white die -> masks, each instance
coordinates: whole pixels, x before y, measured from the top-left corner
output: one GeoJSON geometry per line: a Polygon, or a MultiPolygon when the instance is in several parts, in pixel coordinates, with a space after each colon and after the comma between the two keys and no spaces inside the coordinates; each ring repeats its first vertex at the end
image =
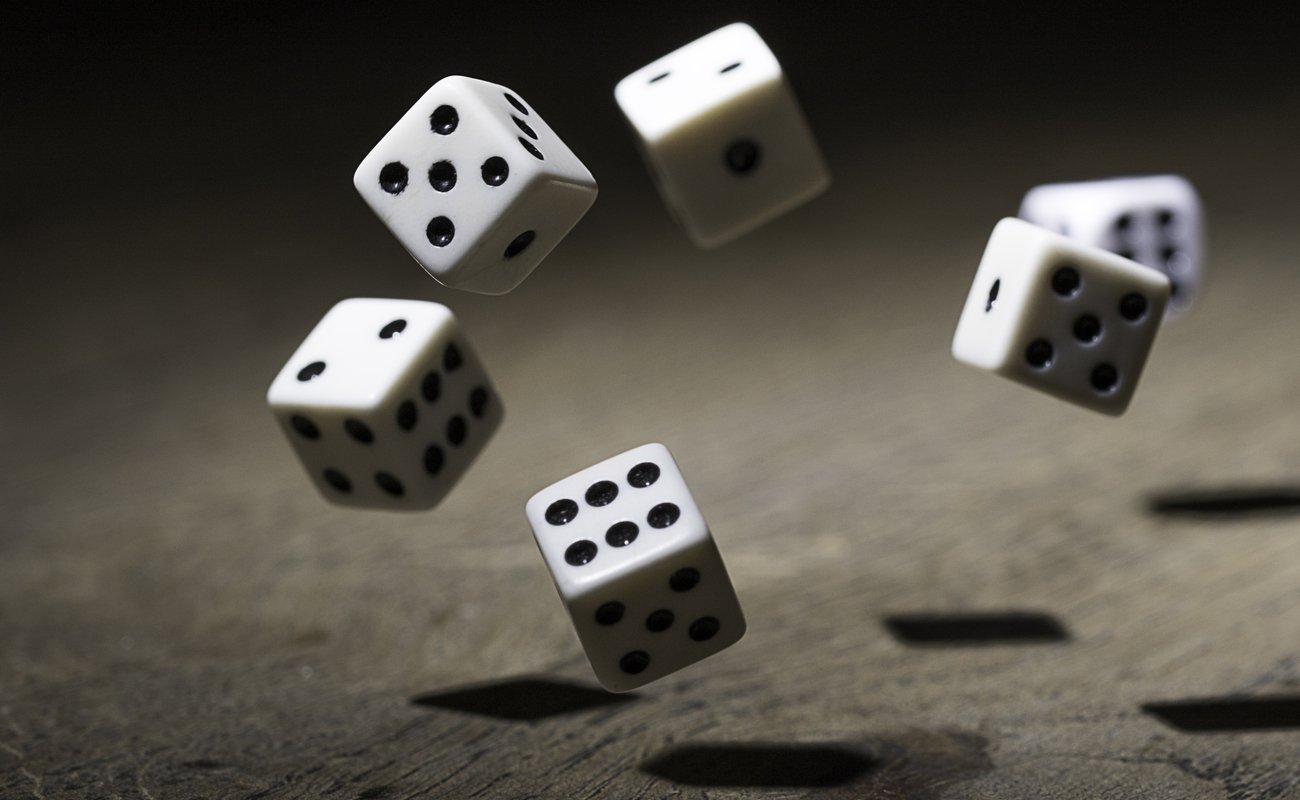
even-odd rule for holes
{"type": "Polygon", "coordinates": [[[1193,303],[1203,281],[1204,261],[1204,232],[1202,204],[1193,186],[1184,178],[1173,174],[1042,185],[1030,190],[1023,200],[1018,216],[1032,223],[1055,230],[1087,244],[1105,249],[1159,270],[1171,279],[1170,313],[1175,315],[1188,309],[1193,303]]]}
{"type": "Polygon", "coordinates": [[[644,156],[666,204],[695,243],[705,249],[722,245],[817,196],[831,180],[816,143],[778,61],[752,27],[738,22],[708,34],[625,77],[615,88],[616,101],[638,135],[644,156]]]}
{"type": "Polygon", "coordinates": [[[1000,220],[990,237],[954,335],[952,351],[956,360],[987,370],[1093,410],[1112,415],[1122,414],[1131,400],[1163,316],[1169,294],[1169,281],[1163,274],[1116,255],[1018,219],[1000,220]]]}
{"type": "Polygon", "coordinates": [[[440,304],[409,300],[354,298],[339,302],[321,319],[271,384],[266,400],[314,483],[326,499],[337,504],[398,510],[423,510],[438,504],[474,461],[501,423],[504,411],[498,396],[450,310],[440,304]]]}
{"type": "Polygon", "coordinates": [[[647,444],[613,457],[555,483],[533,496],[526,505],[526,516],[596,676],[606,689],[618,692],[631,690],[678,670],[730,646],[742,637],[747,625],[714,540],[669,451],[661,444],[647,444]]]}
{"type": "Polygon", "coordinates": [[[449,76],[432,86],[380,141],[359,165],[353,182],[365,201],[427,273],[447,286],[487,294],[504,294],[520,284],[583,216],[595,200],[597,189],[593,176],[543,119],[513,92],[502,86],[462,76],[449,76]]]}

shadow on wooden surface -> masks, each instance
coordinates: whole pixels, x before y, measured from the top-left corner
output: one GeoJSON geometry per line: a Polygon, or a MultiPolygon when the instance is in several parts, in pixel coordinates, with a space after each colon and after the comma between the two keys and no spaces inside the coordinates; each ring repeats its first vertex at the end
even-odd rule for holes
{"type": "Polygon", "coordinates": [[[1238,697],[1207,698],[1174,702],[1159,702],[1143,704],[1142,710],[1174,728],[1187,732],[1207,733],[1257,730],[1300,729],[1300,695],[1280,695],[1248,698],[1238,697]]]}
{"type": "Polygon", "coordinates": [[[634,694],[612,694],[598,688],[558,681],[539,676],[523,676],[493,682],[461,687],[445,691],[422,694],[411,698],[411,703],[418,706],[458,711],[509,720],[532,721],[607,706],[625,704],[636,700],[634,694]]]}
{"type": "Polygon", "coordinates": [[[887,616],[884,620],[885,626],[900,643],[913,646],[982,646],[1056,643],[1068,641],[1070,637],[1063,625],[1053,617],[1042,612],[1008,611],[969,613],[964,612],[899,614],[887,616]]]}
{"type": "Polygon", "coordinates": [[[1275,485],[1250,487],[1240,486],[1162,492],[1151,495],[1147,501],[1147,510],[1156,515],[1221,518],[1240,516],[1256,516],[1300,514],[1300,486],[1275,485]]]}
{"type": "Polygon", "coordinates": [[[747,743],[715,743],[681,746],[667,751],[642,764],[641,771],[682,785],[711,787],[820,788],[839,786],[854,782],[879,766],[879,762],[869,753],[842,743],[802,743],[751,742],[747,743]]]}

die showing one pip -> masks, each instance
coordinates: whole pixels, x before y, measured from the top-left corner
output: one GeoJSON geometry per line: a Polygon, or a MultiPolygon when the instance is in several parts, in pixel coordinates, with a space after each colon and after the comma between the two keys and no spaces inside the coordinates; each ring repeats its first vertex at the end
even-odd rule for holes
{"type": "Polygon", "coordinates": [[[380,141],[358,166],[353,181],[360,195],[408,251],[432,277],[447,286],[485,294],[504,294],[522,282],[583,216],[595,200],[598,188],[590,172],[532,107],[508,88],[468,77],[450,76],[432,86],[380,141]]]}
{"type": "Polygon", "coordinates": [[[661,444],[646,444],[601,462],[539,491],[526,504],[526,517],[596,676],[606,689],[617,692],[632,690],[718,652],[742,638],[746,625],[739,603],[713,538],[669,451],[661,444]]]}
{"type": "Polygon", "coordinates": [[[1040,185],[1029,191],[1022,202],[1019,216],[1032,223],[1055,230],[1090,245],[1102,248],[1161,271],[1169,277],[1172,285],[1168,313],[1176,315],[1190,308],[1199,292],[1204,273],[1204,233],[1202,205],[1195,189],[1186,179],[1174,174],[1040,185]]]}
{"type": "Polygon", "coordinates": [[[704,248],[720,246],[817,196],[831,181],[816,142],[777,59],[750,25],[738,23],[721,28],[663,57],[621,80],[615,90],[616,101],[638,135],[641,150],[665,202],[693,242],[704,248]]]}
{"type": "Polygon", "coordinates": [[[990,237],[955,332],[951,351],[957,360],[997,374],[1087,408],[1111,415],[1122,415],[1131,400],[1163,316],[1169,294],[1169,281],[1163,274],[1119,256],[1018,219],[1000,220],[990,237]]]}
{"type": "Polygon", "coordinates": [[[339,302],[322,318],[272,382],[266,399],[316,486],[326,499],[337,504],[396,510],[424,510],[440,502],[478,456],[503,420],[502,403],[450,310],[440,304],[411,300],[355,298],[339,302]]]}

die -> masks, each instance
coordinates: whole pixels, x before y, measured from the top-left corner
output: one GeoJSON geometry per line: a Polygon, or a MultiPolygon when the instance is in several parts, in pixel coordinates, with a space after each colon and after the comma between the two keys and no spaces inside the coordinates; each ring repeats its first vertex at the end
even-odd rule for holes
{"type": "Polygon", "coordinates": [[[1043,185],[1030,190],[1023,199],[1019,214],[1022,219],[1057,231],[1090,245],[1103,248],[1163,272],[1170,278],[1171,290],[1168,314],[1177,316],[1191,307],[1202,285],[1204,268],[1204,233],[1202,204],[1191,183],[1177,175],[1157,175],[1043,185]]]}
{"type": "Polygon", "coordinates": [[[645,160],[665,202],[689,237],[702,249],[720,246],[803,204],[825,190],[831,181],[822,156],[779,62],[752,27],[738,22],[713,32],[657,60],[619,81],[614,98],[636,133],[645,160]]]}
{"type": "Polygon", "coordinates": [[[1163,316],[1170,290],[1169,281],[1162,273],[1019,219],[1007,218],[997,223],[987,245],[956,328],[951,351],[957,360],[995,373],[1089,409],[1115,416],[1122,414],[1130,403],[1163,316]]]}
{"type": "Polygon", "coordinates": [[[441,304],[416,300],[354,298],[343,300],[328,311],[281,370],[268,389],[267,402],[314,483],[328,501],[342,505],[398,510],[424,510],[438,504],[477,458],[504,418],[501,401],[451,311],[441,304]]]}
{"type": "Polygon", "coordinates": [[[445,286],[486,294],[504,294],[522,282],[588,211],[598,192],[591,173],[549,126],[518,94],[500,85],[462,76],[449,76],[435,83],[376,145],[355,170],[354,182],[359,194],[421,266],[445,286]]]}
{"type": "Polygon", "coordinates": [[[526,503],[526,514],[540,550],[599,682],[610,692],[629,691],[678,670],[730,646],[742,637],[746,627],[743,613],[712,535],[667,447],[649,443],[607,459],[541,490],[526,503]]]}

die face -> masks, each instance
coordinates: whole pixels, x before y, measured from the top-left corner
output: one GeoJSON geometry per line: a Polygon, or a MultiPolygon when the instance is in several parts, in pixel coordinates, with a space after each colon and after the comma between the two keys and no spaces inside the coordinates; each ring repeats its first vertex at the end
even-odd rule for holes
{"type": "Polygon", "coordinates": [[[353,177],[359,194],[422,267],[444,285],[486,293],[503,294],[524,279],[589,209],[596,196],[596,184],[589,171],[531,106],[509,88],[462,76],[449,76],[430,88],[364,158],[353,177]]]}
{"type": "Polygon", "coordinates": [[[1162,274],[1100,249],[1091,247],[1021,220],[1006,219],[995,228],[973,282],[953,342],[953,354],[959,361],[990,371],[1087,408],[1114,416],[1122,413],[1131,401],[1168,301],[1169,282],[1162,274]]]}
{"type": "Polygon", "coordinates": [[[1176,315],[1190,308],[1199,292],[1204,270],[1204,230],[1202,205],[1194,187],[1185,179],[1174,174],[1041,185],[1029,192],[1023,200],[1019,216],[1023,219],[1062,233],[1092,246],[1100,247],[1161,271],[1171,280],[1170,313],[1176,315]]]}
{"type": "Polygon", "coordinates": [[[525,511],[545,562],[566,602],[659,560],[711,539],[708,528],[667,448],[660,444],[647,444],[608,459],[545,488],[528,501],[525,511]]]}
{"type": "Polygon", "coordinates": [[[568,605],[574,625],[596,677],[607,690],[618,692],[635,689],[721,651],[742,638],[746,628],[744,616],[720,556],[711,538],[636,571],[630,572],[583,595],[568,605]]]}
{"type": "Polygon", "coordinates": [[[719,247],[815,197],[829,185],[829,175],[811,131],[774,55],[749,25],[737,24],[716,31],[627,76],[616,88],[616,100],[638,136],[644,158],[668,207],[694,242],[701,247],[719,247]]]}
{"type": "Polygon", "coordinates": [[[312,481],[327,500],[342,505],[395,510],[421,510],[433,507],[447,495],[486,445],[504,418],[502,404],[474,351],[446,307],[421,301],[350,299],[331,309],[290,359],[268,391],[268,403],[312,481]]]}

